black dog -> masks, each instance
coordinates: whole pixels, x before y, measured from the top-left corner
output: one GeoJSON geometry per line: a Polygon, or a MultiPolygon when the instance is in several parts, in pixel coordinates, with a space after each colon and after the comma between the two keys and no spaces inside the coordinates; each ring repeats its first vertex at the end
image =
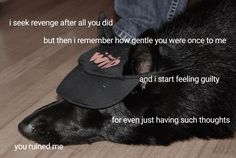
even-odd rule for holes
{"type": "Polygon", "coordinates": [[[77,144],[106,140],[119,143],[136,144],[162,144],[166,145],[174,141],[190,138],[194,136],[202,138],[224,138],[233,136],[236,126],[236,30],[236,0],[205,0],[165,25],[159,30],[149,30],[142,34],[141,37],[160,38],[227,38],[227,44],[170,44],[162,45],[142,44],[134,46],[130,49],[130,57],[125,69],[125,73],[132,74],[140,74],[150,72],[156,72],[178,68],[176,71],[168,71],[162,76],[198,76],[200,77],[213,75],[221,78],[218,84],[212,83],[201,84],[189,83],[148,83],[144,86],[138,86],[120,103],[107,109],[99,110],[84,109],[62,100],[50,104],[39,109],[22,121],[19,125],[20,132],[26,137],[40,143],[77,144]],[[181,123],[177,124],[171,123],[151,123],[142,125],[137,123],[112,123],[112,117],[123,118],[150,118],[156,116],[163,118],[198,118],[202,117],[209,118],[217,118],[221,120],[226,119],[226,122],[217,124],[213,123],[181,123]]]}

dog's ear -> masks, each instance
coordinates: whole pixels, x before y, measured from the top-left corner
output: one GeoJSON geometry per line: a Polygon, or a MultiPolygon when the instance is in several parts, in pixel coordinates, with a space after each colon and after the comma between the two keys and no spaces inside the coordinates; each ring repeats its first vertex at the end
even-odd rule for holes
{"type": "Polygon", "coordinates": [[[129,73],[136,74],[143,74],[155,71],[157,71],[163,68],[164,70],[166,67],[166,65],[170,64],[169,57],[172,57],[177,54],[175,48],[171,48],[174,46],[170,46],[168,43],[162,44],[157,44],[155,43],[155,39],[161,38],[158,36],[158,32],[153,29],[149,29],[140,35],[138,38],[149,38],[153,40],[153,42],[151,43],[143,44],[139,44],[132,46],[130,50],[129,59],[126,65],[126,68],[124,68],[128,70],[124,72],[127,74],[131,74],[129,73]]]}
{"type": "Polygon", "coordinates": [[[98,20],[100,23],[100,24],[97,28],[97,30],[98,38],[102,38],[102,37],[107,39],[109,38],[113,38],[115,37],[115,33],[113,31],[111,26],[104,26],[102,25],[103,21],[108,20],[104,12],[101,12],[99,15],[98,20]]]}
{"type": "MultiPolygon", "coordinates": [[[[145,44],[139,44],[132,47],[131,46],[129,59],[127,67],[131,68],[133,72],[132,73],[138,74],[142,74],[157,70],[157,64],[159,59],[160,61],[160,54],[159,56],[158,46],[155,45],[155,42],[151,43],[145,44]]],[[[145,37],[152,38],[154,42],[154,39],[158,37],[157,36],[156,31],[152,29],[145,31],[139,38],[147,38],[145,37]]]]}

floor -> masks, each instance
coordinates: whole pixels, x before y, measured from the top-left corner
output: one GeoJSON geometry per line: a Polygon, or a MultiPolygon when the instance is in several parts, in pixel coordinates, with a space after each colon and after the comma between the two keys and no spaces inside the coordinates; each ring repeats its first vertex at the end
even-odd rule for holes
{"type": "Polygon", "coordinates": [[[70,37],[74,36],[79,37],[96,37],[96,28],[91,28],[81,27],[77,28],[63,27],[53,29],[41,27],[36,28],[32,27],[9,27],[8,24],[9,19],[16,20],[33,19],[37,20],[44,19],[57,20],[68,19],[79,20],[83,18],[92,19],[96,20],[98,13],[103,10],[107,11],[111,10],[113,4],[113,0],[85,0],[42,0],[38,1],[24,0],[11,0],[8,2],[0,5],[0,108],[0,157],[3,158],[63,158],[126,158],[178,158],[236,158],[236,136],[234,139],[216,140],[206,140],[194,139],[182,142],[177,142],[167,147],[161,146],[142,146],[124,145],[107,142],[101,142],[88,145],[66,146],[62,151],[54,150],[30,150],[14,151],[14,145],[21,144],[34,144],[34,142],[27,140],[18,133],[17,128],[19,121],[36,109],[55,100],[56,96],[55,90],[57,86],[63,78],[75,65],[80,54],[90,49],[93,45],[83,44],[79,45],[67,44],[61,44],[47,45],[42,42],[43,37],[70,37]]]}

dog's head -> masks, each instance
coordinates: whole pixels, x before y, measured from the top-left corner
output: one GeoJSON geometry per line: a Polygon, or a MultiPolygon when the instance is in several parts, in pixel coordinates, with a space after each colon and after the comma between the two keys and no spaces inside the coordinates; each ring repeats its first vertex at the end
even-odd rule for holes
{"type": "Polygon", "coordinates": [[[125,118],[134,117],[130,111],[126,108],[122,102],[112,107],[106,109],[96,110],[81,108],[64,100],[59,100],[43,107],[37,110],[20,122],[18,126],[20,133],[24,136],[29,139],[37,142],[41,144],[65,144],[63,145],[72,144],[79,144],[90,143],[103,140],[107,140],[120,143],[135,143],[137,137],[136,136],[134,130],[138,125],[136,124],[130,125],[122,122],[118,123],[114,123],[112,117],[121,119],[125,118]]]}
{"type": "Polygon", "coordinates": [[[49,143],[56,144],[64,144],[85,143],[89,143],[96,140],[97,141],[103,138],[101,131],[100,131],[106,123],[110,116],[104,111],[103,112],[96,110],[91,110],[80,108],[65,101],[62,100],[55,102],[45,106],[37,110],[22,121],[19,125],[19,131],[26,137],[39,143],[45,144],[49,143]]]}

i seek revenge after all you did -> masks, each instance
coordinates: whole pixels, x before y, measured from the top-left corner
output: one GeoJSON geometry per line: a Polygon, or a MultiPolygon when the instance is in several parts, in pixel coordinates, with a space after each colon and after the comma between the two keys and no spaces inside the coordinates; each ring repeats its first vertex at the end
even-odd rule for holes
{"type": "Polygon", "coordinates": [[[54,20],[31,20],[27,19],[21,20],[17,20],[9,19],[9,26],[18,27],[25,27],[29,26],[38,27],[48,27],[52,28],[60,26],[70,27],[75,26],[83,27],[87,27],[89,28],[95,26],[113,26],[113,19],[110,20],[106,19],[102,20],[104,21],[90,20],[85,19],[77,20],[79,21],[66,19],[60,21],[54,20]]]}

